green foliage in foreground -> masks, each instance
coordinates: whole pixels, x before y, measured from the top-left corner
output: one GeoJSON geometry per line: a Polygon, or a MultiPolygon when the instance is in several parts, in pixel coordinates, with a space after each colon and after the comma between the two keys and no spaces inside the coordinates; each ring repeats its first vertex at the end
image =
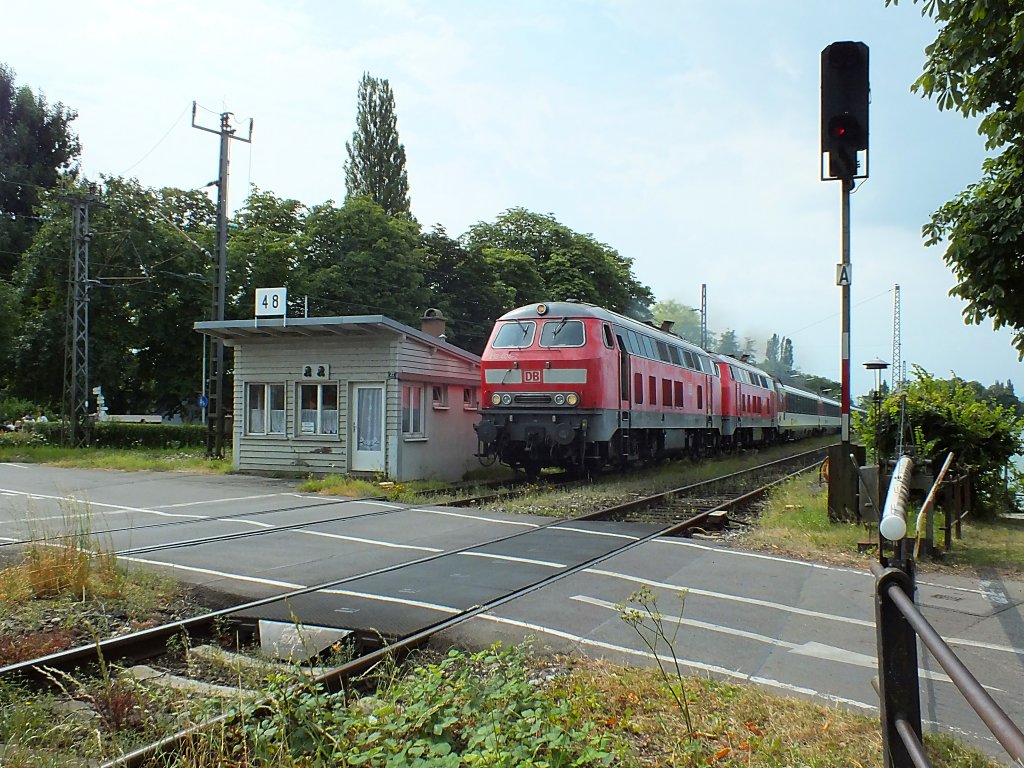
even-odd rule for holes
{"type": "Polygon", "coordinates": [[[932,461],[937,472],[948,453],[953,452],[957,471],[970,470],[976,474],[974,509],[979,516],[991,517],[1005,509],[1009,500],[1002,495],[1002,472],[1014,455],[1024,452],[1024,421],[1011,409],[981,398],[970,383],[958,378],[942,381],[915,365],[912,379],[896,392],[887,395],[878,409],[873,405],[855,419],[856,427],[871,455],[894,458],[899,445],[916,450],[916,456],[932,461]]]}
{"type": "Polygon", "coordinates": [[[417,667],[404,676],[382,680],[376,696],[349,703],[339,694],[273,692],[274,714],[250,724],[245,734],[250,760],[253,765],[354,766],[417,766],[436,768],[463,766],[615,766],[625,747],[608,735],[601,735],[593,723],[581,720],[571,699],[551,696],[529,679],[527,647],[493,648],[471,654],[452,649],[442,661],[417,667]]]}

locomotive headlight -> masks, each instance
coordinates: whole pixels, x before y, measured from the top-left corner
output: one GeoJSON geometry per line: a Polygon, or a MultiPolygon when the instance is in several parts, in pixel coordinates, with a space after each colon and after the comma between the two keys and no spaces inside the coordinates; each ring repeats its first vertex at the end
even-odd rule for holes
{"type": "Polygon", "coordinates": [[[553,399],[555,405],[560,406],[564,405],[566,401],[565,395],[561,394],[556,394],[553,399]]]}
{"type": "Polygon", "coordinates": [[[510,405],[512,401],[512,397],[511,394],[506,393],[501,396],[501,401],[503,405],[510,405]]]}
{"type": "Polygon", "coordinates": [[[496,392],[492,394],[490,400],[492,404],[496,406],[500,404],[501,400],[501,395],[496,392]]]}
{"type": "Polygon", "coordinates": [[[579,396],[575,393],[570,393],[565,396],[565,401],[567,405],[572,406],[576,406],[579,402],[579,396]]]}

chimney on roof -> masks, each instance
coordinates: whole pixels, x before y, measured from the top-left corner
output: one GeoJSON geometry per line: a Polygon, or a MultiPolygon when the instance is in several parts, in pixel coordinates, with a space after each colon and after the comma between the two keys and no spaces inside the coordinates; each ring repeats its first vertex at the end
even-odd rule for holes
{"type": "Polygon", "coordinates": [[[671,332],[672,327],[674,326],[675,322],[671,320],[663,320],[660,326],[660,330],[666,332],[671,332]]]}
{"type": "Polygon", "coordinates": [[[445,341],[446,320],[441,311],[435,308],[427,308],[421,319],[421,330],[425,333],[435,336],[445,341]]]}

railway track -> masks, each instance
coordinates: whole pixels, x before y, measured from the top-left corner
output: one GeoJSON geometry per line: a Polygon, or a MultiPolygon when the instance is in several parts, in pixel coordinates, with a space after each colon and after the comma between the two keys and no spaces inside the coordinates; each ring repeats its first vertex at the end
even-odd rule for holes
{"type": "MultiPolygon", "coordinates": [[[[328,669],[318,669],[308,675],[312,683],[332,692],[344,688],[386,658],[399,657],[426,643],[433,635],[646,543],[658,537],[684,535],[709,528],[709,518],[723,511],[744,516],[776,483],[820,464],[824,449],[817,449],[710,480],[655,494],[567,520],[555,520],[539,529],[574,531],[574,526],[596,521],[622,521],[642,523],[646,531],[638,536],[622,537],[603,551],[564,565],[548,576],[528,581],[489,600],[454,610],[449,616],[397,635],[356,635],[354,646],[356,658],[328,669]]],[[[223,638],[225,626],[234,627],[236,637],[247,624],[243,617],[258,612],[285,598],[275,597],[238,605],[188,620],[184,620],[1,668],[0,679],[18,678],[38,686],[50,685],[55,680],[102,663],[135,662],[157,658],[166,653],[170,639],[187,634],[192,644],[223,638]]],[[[159,752],[175,748],[200,731],[220,727],[238,714],[224,714],[193,725],[104,764],[110,768],[144,765],[159,752]]],[[[414,579],[414,568],[461,552],[455,550],[372,572],[290,592],[285,597],[295,605],[300,598],[330,591],[345,591],[345,587],[382,574],[400,575],[403,569],[414,579]]],[[[489,543],[512,543],[537,531],[513,533],[489,543]]],[[[465,550],[481,550],[479,544],[465,550]]],[[[257,699],[250,707],[262,706],[257,699]]]]}

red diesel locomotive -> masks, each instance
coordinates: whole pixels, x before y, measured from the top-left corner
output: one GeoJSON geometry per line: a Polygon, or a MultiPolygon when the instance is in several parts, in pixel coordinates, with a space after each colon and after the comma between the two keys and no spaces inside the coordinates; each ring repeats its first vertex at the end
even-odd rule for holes
{"type": "Polygon", "coordinates": [[[482,418],[476,426],[482,462],[493,458],[534,475],[543,467],[591,468],[668,455],[689,454],[696,457],[715,451],[778,440],[839,427],[839,404],[780,384],[758,368],[727,356],[712,354],[669,332],[592,305],[573,302],[530,304],[499,317],[482,358],[482,418]],[[786,410],[791,402],[801,410],[791,414],[786,410]]]}

